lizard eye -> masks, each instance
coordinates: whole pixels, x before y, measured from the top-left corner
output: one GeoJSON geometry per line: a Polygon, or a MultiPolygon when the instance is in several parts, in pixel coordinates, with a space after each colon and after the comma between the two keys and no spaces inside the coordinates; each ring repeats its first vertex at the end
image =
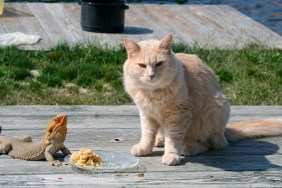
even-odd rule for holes
{"type": "Polygon", "coordinates": [[[161,61],[157,63],[156,66],[157,67],[163,64],[163,61],[161,61]]]}
{"type": "Polygon", "coordinates": [[[141,63],[137,64],[142,68],[146,68],[146,65],[141,63]]]}

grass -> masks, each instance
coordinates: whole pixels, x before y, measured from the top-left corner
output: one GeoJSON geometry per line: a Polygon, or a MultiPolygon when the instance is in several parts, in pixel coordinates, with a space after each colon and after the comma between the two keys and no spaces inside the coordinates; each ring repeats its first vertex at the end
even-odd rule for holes
{"type": "MultiPolygon", "coordinates": [[[[94,105],[109,105],[132,104],[130,97],[126,94],[123,88],[122,77],[122,66],[126,58],[125,49],[122,47],[114,49],[105,49],[94,44],[87,47],[77,46],[71,47],[66,44],[61,44],[49,51],[25,51],[21,50],[16,47],[10,47],[0,48],[0,105],[23,105],[40,104],[44,105],[48,104],[73,105],[79,104],[94,105]]],[[[258,45],[250,45],[241,50],[221,49],[207,49],[196,46],[186,46],[182,44],[177,44],[173,46],[174,52],[179,52],[194,53],[200,56],[215,72],[219,77],[221,86],[233,105],[282,105],[282,50],[276,49],[271,49],[258,45]]]]}

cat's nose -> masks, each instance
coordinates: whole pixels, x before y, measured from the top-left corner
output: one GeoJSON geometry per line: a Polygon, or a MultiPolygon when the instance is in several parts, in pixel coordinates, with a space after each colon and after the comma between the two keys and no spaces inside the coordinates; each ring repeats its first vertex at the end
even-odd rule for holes
{"type": "Polygon", "coordinates": [[[150,75],[148,76],[150,79],[151,80],[156,76],[154,75],[150,75]]]}

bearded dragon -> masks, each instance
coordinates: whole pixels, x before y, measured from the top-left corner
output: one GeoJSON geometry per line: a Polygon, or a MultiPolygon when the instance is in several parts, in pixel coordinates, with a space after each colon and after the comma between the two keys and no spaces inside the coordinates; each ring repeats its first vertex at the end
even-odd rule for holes
{"type": "Polygon", "coordinates": [[[60,166],[62,163],[58,160],[54,160],[53,156],[57,151],[61,150],[64,155],[68,155],[71,154],[70,150],[64,146],[64,142],[66,137],[67,131],[67,115],[57,115],[49,122],[44,138],[40,141],[36,143],[32,141],[31,137],[27,136],[15,138],[11,138],[6,136],[0,136],[0,153],[5,153],[12,157],[24,160],[30,160],[32,161],[46,159],[51,165],[56,166],[60,166]]]}

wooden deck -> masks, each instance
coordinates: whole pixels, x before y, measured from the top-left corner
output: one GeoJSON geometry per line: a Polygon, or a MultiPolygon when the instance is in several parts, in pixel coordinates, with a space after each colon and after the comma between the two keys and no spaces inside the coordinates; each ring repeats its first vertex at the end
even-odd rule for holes
{"type": "Polygon", "coordinates": [[[129,10],[126,10],[125,23],[125,29],[123,33],[119,34],[112,34],[85,32],[81,29],[80,20],[80,5],[73,3],[5,3],[4,14],[0,18],[0,34],[16,32],[19,31],[28,34],[35,34],[41,36],[42,40],[39,44],[32,46],[22,46],[26,49],[48,49],[62,42],[67,42],[71,44],[78,43],[86,44],[93,41],[105,46],[114,47],[120,45],[125,37],[138,41],[150,38],[160,39],[169,33],[173,33],[175,37],[175,42],[183,42],[189,44],[197,43],[198,45],[207,47],[214,46],[223,48],[226,47],[241,47],[248,43],[260,43],[273,47],[282,48],[282,36],[281,36],[255,21],[237,11],[229,6],[219,5],[175,5],[167,4],[163,5],[151,4],[129,4],[129,10]]]}
{"type": "MultiPolygon", "coordinates": [[[[0,155],[0,187],[16,187],[20,186],[27,187],[55,187],[59,186],[68,187],[186,187],[270,187],[282,187],[282,159],[281,155],[282,137],[274,137],[262,139],[249,140],[233,143],[227,148],[221,151],[212,151],[198,156],[183,158],[181,166],[166,166],[161,164],[161,156],[163,152],[163,148],[154,148],[154,153],[150,156],[140,158],[140,167],[127,172],[106,174],[81,174],[73,171],[69,165],[64,165],[60,167],[52,167],[45,161],[26,161],[15,159],[5,155],[0,155]]],[[[40,139],[51,117],[59,113],[65,113],[69,116],[68,127],[68,133],[65,144],[72,151],[78,150],[82,147],[86,147],[95,150],[100,150],[130,154],[130,149],[133,144],[138,142],[140,137],[140,129],[138,112],[135,106],[2,106],[0,109],[0,125],[3,127],[2,134],[13,136],[25,135],[29,135],[33,137],[35,141],[40,139]]],[[[248,119],[272,117],[281,118],[282,112],[282,106],[232,106],[230,122],[248,119]]],[[[57,153],[56,158],[63,160],[63,156],[57,153]]]]}

